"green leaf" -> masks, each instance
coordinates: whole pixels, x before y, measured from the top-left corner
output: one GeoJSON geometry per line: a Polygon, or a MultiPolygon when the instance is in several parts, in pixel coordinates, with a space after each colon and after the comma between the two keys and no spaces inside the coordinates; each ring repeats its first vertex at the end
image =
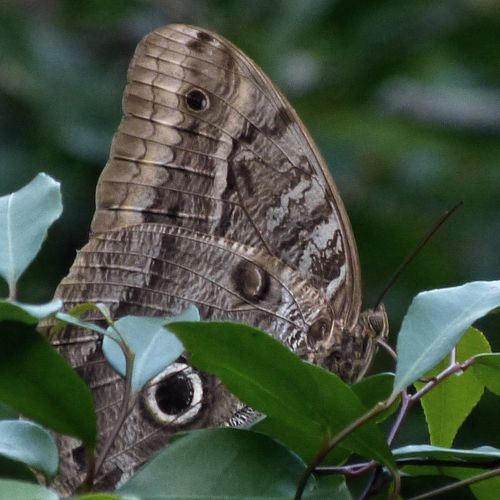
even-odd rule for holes
{"type": "MultiPolygon", "coordinates": [[[[267,416],[255,424],[251,429],[256,431],[261,432],[279,441],[299,455],[306,463],[310,463],[324,443],[325,437],[307,426],[294,426],[288,422],[276,418],[272,418],[267,416]]],[[[327,455],[322,465],[338,465],[344,462],[352,453],[339,445],[327,455]]]]}
{"type": "MultiPolygon", "coordinates": [[[[305,470],[305,464],[294,454],[267,436],[247,430],[230,428],[215,428],[195,431],[175,440],[145,465],[125,484],[117,492],[123,495],[136,495],[140,498],[160,496],[162,498],[202,498],[211,499],[219,496],[244,498],[293,497],[299,480],[305,470]]],[[[309,483],[312,488],[314,479],[309,483]]]]}
{"type": "Polygon", "coordinates": [[[30,483],[6,479],[0,479],[0,498],[4,499],[19,500],[58,500],[59,496],[55,492],[44,487],[30,483]]]}
{"type": "Polygon", "coordinates": [[[29,482],[36,483],[38,482],[33,471],[27,466],[20,462],[13,460],[8,459],[0,455],[0,479],[12,479],[29,482]]]}
{"type": "MultiPolygon", "coordinates": [[[[447,466],[413,466],[403,466],[403,471],[406,475],[417,476],[447,476],[459,480],[463,480],[484,474],[487,470],[478,468],[447,466]]],[[[482,480],[467,486],[478,500],[497,500],[500,489],[500,476],[496,476],[491,478],[482,480]]],[[[458,496],[464,488],[463,486],[453,491],[448,492],[448,498],[455,498],[452,496],[454,492],[457,498],[462,498],[458,496]]]]}
{"type": "Polygon", "coordinates": [[[48,303],[39,305],[26,304],[18,302],[6,300],[0,300],[0,321],[19,321],[28,324],[35,325],[42,319],[51,315],[58,311],[62,306],[62,302],[60,299],[56,299],[48,303]]]}
{"type": "MultiPolygon", "coordinates": [[[[150,380],[157,375],[180,356],[185,349],[176,336],[171,333],[165,325],[175,321],[199,321],[199,312],[195,306],[191,305],[184,312],[177,316],[167,318],[127,316],[120,319],[115,323],[115,327],[135,355],[132,378],[132,390],[137,393],[150,380]]],[[[103,340],[103,353],[108,361],[118,373],[124,376],[126,371],[126,360],[115,331],[112,327],[109,327],[107,333],[103,340]]]]}
{"type": "MultiPolygon", "coordinates": [[[[169,326],[178,335],[187,350],[192,353],[189,361],[198,368],[217,375],[236,396],[252,407],[291,429],[307,429],[308,434],[315,434],[317,443],[328,441],[367,411],[350,388],[336,375],[311,364],[304,362],[279,342],[264,332],[246,325],[228,322],[207,322],[203,323],[177,323],[169,326]]],[[[375,424],[367,423],[342,441],[342,446],[362,455],[372,458],[391,467],[393,466],[392,458],[384,437],[375,424]]]]}
{"type": "Polygon", "coordinates": [[[52,477],[56,474],[58,466],[58,449],[54,439],[51,434],[42,427],[32,422],[19,420],[2,420],[0,423],[0,454],[8,458],[19,461],[33,468],[48,477],[52,477]]]}
{"type": "MultiPolygon", "coordinates": [[[[452,375],[437,385],[420,400],[424,411],[430,435],[430,440],[432,445],[448,447],[452,445],[454,439],[459,429],[472,410],[480,400],[484,390],[484,386],[475,376],[471,369],[461,373],[452,375]]],[[[456,347],[456,361],[462,362],[476,354],[486,352],[491,350],[488,342],[482,333],[474,328],[469,328],[456,347]]],[[[449,360],[445,359],[426,375],[425,379],[430,379],[449,366],[449,360]]],[[[425,384],[416,381],[415,386],[419,391],[425,384]]]]}
{"type": "Polygon", "coordinates": [[[490,461],[495,459],[500,458],[500,449],[488,446],[483,446],[471,449],[448,448],[429,445],[409,445],[392,450],[396,459],[405,458],[424,458],[444,460],[457,460],[457,462],[470,459],[475,461],[480,460],[490,461]]]}
{"type": "Polygon", "coordinates": [[[397,394],[409,385],[413,383],[435,366],[447,355],[472,323],[500,305],[500,280],[489,282],[474,282],[456,287],[429,291],[418,294],[413,301],[403,321],[399,335],[397,345],[398,359],[393,394],[397,394]]]}
{"type": "MultiPolygon", "coordinates": [[[[351,386],[351,388],[364,405],[367,410],[373,408],[376,404],[385,400],[391,395],[391,393],[394,381],[394,374],[390,373],[382,373],[363,378],[351,386]]],[[[399,400],[396,400],[391,406],[381,413],[376,416],[374,420],[377,423],[381,422],[385,420],[396,411],[399,405],[399,400]]]]}
{"type": "Polygon", "coordinates": [[[500,353],[494,353],[492,354],[480,354],[475,357],[475,361],[472,366],[472,370],[476,378],[483,383],[485,387],[496,395],[500,395],[500,353]]]}
{"type": "Polygon", "coordinates": [[[37,254],[46,235],[49,227],[60,215],[62,211],[60,184],[47,175],[42,173],[36,176],[30,183],[14,193],[0,197],[0,274],[8,283],[11,290],[15,287],[16,282],[37,254]]]}
{"type": "Polygon", "coordinates": [[[80,377],[50,345],[46,340],[29,326],[20,323],[2,322],[0,326],[0,339],[2,347],[0,351],[0,400],[23,415],[39,422],[43,425],[58,432],[80,438],[86,445],[94,446],[96,438],[96,424],[94,406],[90,390],[80,377]]]}
{"type": "Polygon", "coordinates": [[[63,323],[56,325],[52,331],[56,332],[62,329],[63,324],[69,324],[81,328],[90,330],[105,336],[108,334],[107,330],[94,323],[74,317],[71,313],[59,312],[56,315],[56,319],[63,323]]]}
{"type": "MultiPolygon", "coordinates": [[[[86,494],[75,497],[79,500],[125,500],[124,497],[112,494],[106,493],[89,493],[91,494],[86,494]]],[[[160,500],[160,497],[155,497],[159,500],[160,500]]],[[[131,500],[129,496],[127,500],[131,500]]],[[[145,497],[140,497],[143,498],[145,497]]]]}
{"type": "Polygon", "coordinates": [[[309,500],[323,500],[327,499],[342,500],[351,500],[352,497],[346,484],[345,478],[340,476],[323,476],[317,479],[317,486],[309,493],[304,494],[302,498],[309,500]]]}

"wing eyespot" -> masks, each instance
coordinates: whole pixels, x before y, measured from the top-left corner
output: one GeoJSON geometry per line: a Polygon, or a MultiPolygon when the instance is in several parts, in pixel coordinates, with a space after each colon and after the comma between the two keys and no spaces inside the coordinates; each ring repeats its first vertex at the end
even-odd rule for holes
{"type": "Polygon", "coordinates": [[[209,100],[208,96],[204,92],[197,88],[193,88],[187,92],[185,97],[188,108],[193,111],[199,112],[208,109],[209,105],[209,100]]]}
{"type": "Polygon", "coordinates": [[[173,363],[153,379],[147,387],[143,396],[143,401],[150,416],[161,425],[171,425],[180,426],[190,422],[200,413],[203,394],[203,385],[199,374],[185,363],[173,363]]]}
{"type": "Polygon", "coordinates": [[[266,271],[259,267],[248,261],[241,261],[236,267],[233,272],[233,279],[237,291],[246,299],[254,303],[264,300],[270,294],[270,276],[266,271]]]}
{"type": "Polygon", "coordinates": [[[324,317],[323,316],[310,325],[308,332],[308,337],[315,341],[319,341],[326,338],[330,331],[331,321],[324,317]]]}

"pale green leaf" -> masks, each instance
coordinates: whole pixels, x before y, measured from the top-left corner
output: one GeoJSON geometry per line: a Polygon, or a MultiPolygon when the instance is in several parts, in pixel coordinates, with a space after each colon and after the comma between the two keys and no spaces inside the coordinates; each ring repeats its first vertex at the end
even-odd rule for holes
{"type": "Polygon", "coordinates": [[[65,324],[69,324],[81,328],[96,332],[104,336],[108,334],[107,330],[103,328],[96,324],[89,321],[82,320],[74,316],[71,313],[59,312],[56,315],[56,319],[62,322],[55,326],[55,331],[60,330],[65,324]]]}
{"type": "Polygon", "coordinates": [[[56,474],[58,465],[58,448],[52,435],[41,426],[32,422],[21,420],[2,420],[0,423],[0,454],[10,459],[17,460],[33,468],[48,477],[52,477],[56,474]]]}
{"type": "Polygon", "coordinates": [[[19,278],[37,254],[50,226],[60,215],[62,211],[60,184],[47,175],[42,173],[36,176],[31,182],[16,192],[0,197],[0,274],[9,284],[11,290],[19,278]]]}
{"type": "Polygon", "coordinates": [[[471,449],[451,448],[428,445],[410,445],[394,449],[393,453],[396,459],[405,458],[424,458],[444,460],[461,460],[463,461],[468,459],[476,461],[479,460],[489,461],[500,458],[500,449],[489,446],[483,446],[471,449]]]}
{"type": "Polygon", "coordinates": [[[0,479],[0,498],[7,500],[58,500],[59,496],[53,491],[42,486],[30,483],[6,479],[0,479]]]}
{"type": "Polygon", "coordinates": [[[398,338],[397,348],[398,358],[393,393],[396,394],[417,380],[440,362],[451,350],[472,323],[500,305],[500,280],[489,282],[474,282],[456,287],[429,291],[418,294],[413,301],[403,321],[398,338]]]}
{"type": "Polygon", "coordinates": [[[36,324],[41,320],[57,312],[62,306],[62,302],[60,299],[56,299],[48,303],[39,305],[28,304],[7,300],[0,300],[0,321],[19,321],[28,324],[36,324]]]}
{"type": "MultiPolygon", "coordinates": [[[[199,312],[195,306],[191,305],[184,312],[177,316],[168,318],[127,316],[120,319],[115,323],[115,327],[120,333],[135,356],[132,377],[132,391],[137,392],[150,380],[157,375],[180,356],[184,352],[184,347],[175,335],[170,332],[166,324],[178,321],[199,321],[199,312]]],[[[108,361],[118,373],[124,376],[126,371],[126,361],[115,331],[112,327],[109,327],[103,341],[103,353],[108,361]]]]}

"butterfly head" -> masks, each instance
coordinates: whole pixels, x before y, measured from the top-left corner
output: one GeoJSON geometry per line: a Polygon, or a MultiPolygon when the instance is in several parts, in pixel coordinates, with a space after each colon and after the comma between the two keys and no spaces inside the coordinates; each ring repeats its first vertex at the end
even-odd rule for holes
{"type": "Polygon", "coordinates": [[[389,324],[387,314],[384,305],[380,304],[374,309],[368,309],[362,312],[358,322],[352,334],[353,338],[353,358],[355,361],[352,365],[357,365],[353,371],[353,382],[362,378],[370,366],[379,345],[386,340],[389,332],[389,324]]]}
{"type": "Polygon", "coordinates": [[[387,338],[389,328],[387,315],[384,306],[380,305],[375,309],[369,309],[360,314],[359,319],[354,328],[349,328],[340,321],[333,321],[327,316],[319,316],[309,327],[308,335],[309,351],[308,360],[336,373],[345,381],[351,383],[361,378],[366,372],[370,365],[379,344],[387,338]]]}

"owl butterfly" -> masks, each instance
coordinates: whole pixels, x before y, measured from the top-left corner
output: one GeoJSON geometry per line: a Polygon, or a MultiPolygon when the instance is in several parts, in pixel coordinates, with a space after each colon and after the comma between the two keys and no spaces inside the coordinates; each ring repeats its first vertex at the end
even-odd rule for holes
{"type": "MultiPolygon", "coordinates": [[[[358,379],[368,367],[378,338],[387,334],[387,319],[383,307],[361,313],[361,281],[356,245],[343,203],[322,157],[294,110],[261,69],[230,42],[203,29],[175,24],[150,33],[139,44],[130,65],[123,100],[123,117],[112,143],[110,157],[99,179],[90,239],[55,292],[68,309],[81,302],[104,302],[116,318],[127,314],[164,316],[180,314],[189,304],[196,304],[203,319],[235,320],[261,327],[305,359],[331,369],[348,382],[358,379]]],[[[211,426],[236,425],[251,417],[252,411],[239,402],[213,377],[193,370],[183,357],[148,384],[130,413],[97,475],[97,486],[107,489],[128,477],[134,469],[165,444],[175,431],[211,426]]],[[[103,359],[98,336],[68,327],[52,341],[90,385],[96,404],[100,445],[110,432],[117,418],[124,382],[103,359]]],[[[62,465],[57,484],[60,491],[70,494],[81,480],[84,469],[82,449],[76,440],[61,438],[62,465]]]]}

